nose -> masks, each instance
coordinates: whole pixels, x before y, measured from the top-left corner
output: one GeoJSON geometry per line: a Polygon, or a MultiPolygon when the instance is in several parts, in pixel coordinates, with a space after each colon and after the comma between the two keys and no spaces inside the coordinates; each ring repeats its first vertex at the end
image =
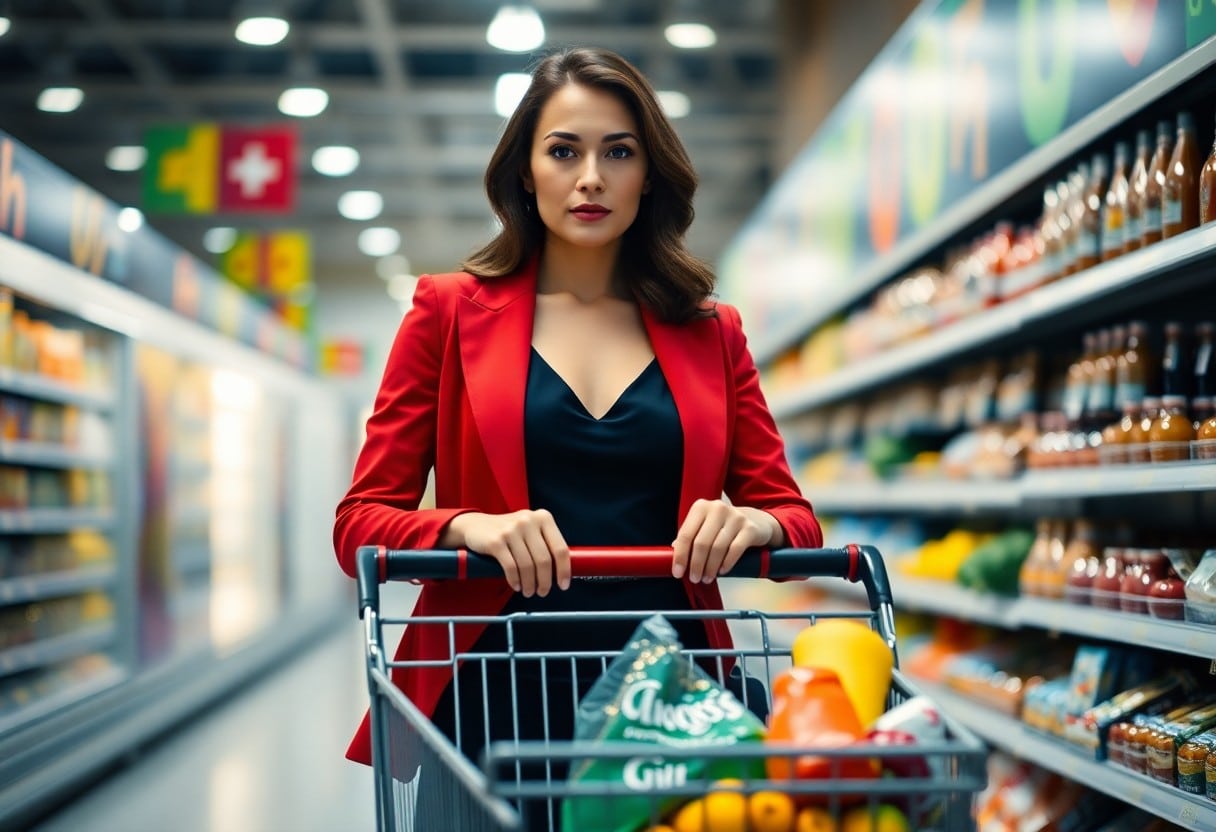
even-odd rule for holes
{"type": "Polygon", "coordinates": [[[594,158],[592,157],[586,159],[585,163],[580,172],[577,187],[580,193],[597,192],[602,192],[604,188],[604,182],[594,158]]]}

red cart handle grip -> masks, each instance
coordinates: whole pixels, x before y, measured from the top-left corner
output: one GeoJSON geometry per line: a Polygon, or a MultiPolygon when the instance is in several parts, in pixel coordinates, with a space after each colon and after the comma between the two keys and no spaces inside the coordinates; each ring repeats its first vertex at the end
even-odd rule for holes
{"type": "MultiPolygon", "coordinates": [[[[732,578],[785,578],[838,577],[861,583],[866,587],[871,609],[876,610],[883,604],[892,605],[890,586],[881,554],[874,547],[851,544],[842,548],[806,549],[748,550],[728,575],[732,578]]],[[[495,558],[464,550],[390,550],[377,546],[363,546],[357,552],[360,609],[378,606],[378,584],[387,581],[418,580],[502,579],[505,574],[495,558]]],[[[673,551],[670,547],[572,547],[571,552],[572,577],[628,577],[643,578],[670,577],[673,551]]]]}

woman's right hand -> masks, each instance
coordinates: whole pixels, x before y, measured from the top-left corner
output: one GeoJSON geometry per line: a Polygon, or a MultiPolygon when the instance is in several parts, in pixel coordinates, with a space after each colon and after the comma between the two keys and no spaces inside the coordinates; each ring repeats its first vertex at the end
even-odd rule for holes
{"type": "Polygon", "coordinates": [[[445,547],[462,548],[494,557],[502,567],[506,578],[512,589],[529,597],[536,593],[543,597],[549,593],[555,581],[560,590],[568,589],[571,581],[570,551],[551,513],[542,509],[517,511],[509,514],[488,514],[472,512],[458,515],[450,522],[440,544],[445,547]]]}

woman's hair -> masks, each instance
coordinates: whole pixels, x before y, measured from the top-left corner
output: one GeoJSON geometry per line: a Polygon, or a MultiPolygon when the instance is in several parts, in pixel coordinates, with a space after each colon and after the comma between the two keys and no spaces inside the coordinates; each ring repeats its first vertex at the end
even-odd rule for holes
{"type": "Polygon", "coordinates": [[[463,263],[464,270],[484,278],[500,277],[518,271],[524,263],[539,253],[545,238],[545,227],[535,207],[535,196],[524,189],[522,176],[529,169],[533,138],[541,109],[555,92],[572,83],[612,93],[626,105],[637,122],[649,162],[649,192],[642,197],[636,219],[622,238],[618,274],[635,297],[665,321],[682,322],[708,314],[704,302],[713,290],[715,277],[709,266],[686,251],[683,236],[694,218],[693,199],[698,180],[689,158],[648,81],[627,60],[605,49],[573,48],[549,55],[536,67],[526,94],[508,121],[485,174],[485,186],[493,212],[501,224],[499,235],[463,263]]]}

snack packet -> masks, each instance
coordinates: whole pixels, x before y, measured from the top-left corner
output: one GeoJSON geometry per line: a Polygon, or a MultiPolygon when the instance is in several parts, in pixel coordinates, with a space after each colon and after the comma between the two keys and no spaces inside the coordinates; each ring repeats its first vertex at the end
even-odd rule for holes
{"type": "Polygon", "coordinates": [[[562,829],[572,832],[634,832],[689,798],[654,793],[694,782],[730,778],[747,779],[764,776],[764,759],[757,755],[752,760],[664,758],[663,750],[726,746],[763,740],[764,726],[739,700],[683,655],[675,629],[660,615],[641,622],[623,653],[614,660],[578,706],[575,742],[638,742],[638,756],[627,760],[585,760],[572,767],[570,784],[599,784],[605,786],[605,796],[567,798],[562,805],[562,829]]]}

